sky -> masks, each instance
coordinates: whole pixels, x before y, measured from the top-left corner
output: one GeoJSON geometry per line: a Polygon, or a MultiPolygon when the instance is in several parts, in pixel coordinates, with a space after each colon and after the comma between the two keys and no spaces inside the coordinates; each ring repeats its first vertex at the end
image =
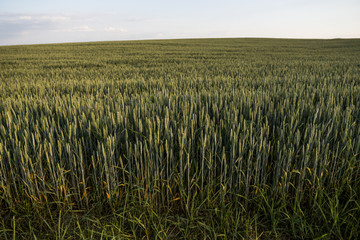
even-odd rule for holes
{"type": "Polygon", "coordinates": [[[287,38],[360,38],[360,0],[225,0],[130,0],[95,0],[0,0],[0,45],[77,42],[125,40],[158,39],[187,38],[256,37],[287,38]]]}

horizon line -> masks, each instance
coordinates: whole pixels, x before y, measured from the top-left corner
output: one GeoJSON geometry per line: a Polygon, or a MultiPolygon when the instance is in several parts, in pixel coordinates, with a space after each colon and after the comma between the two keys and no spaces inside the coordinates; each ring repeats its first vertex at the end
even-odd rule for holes
{"type": "Polygon", "coordinates": [[[300,37],[186,37],[182,38],[151,38],[137,39],[115,40],[107,40],[99,41],[95,40],[83,41],[77,41],[59,42],[37,43],[12,44],[1,44],[0,42],[0,47],[24,46],[47,45],[73,44],[90,43],[98,43],[102,42],[106,43],[115,42],[125,42],[148,41],[155,41],[178,40],[187,40],[216,39],[258,39],[291,40],[360,40],[360,37],[344,37],[322,38],[300,37]]]}

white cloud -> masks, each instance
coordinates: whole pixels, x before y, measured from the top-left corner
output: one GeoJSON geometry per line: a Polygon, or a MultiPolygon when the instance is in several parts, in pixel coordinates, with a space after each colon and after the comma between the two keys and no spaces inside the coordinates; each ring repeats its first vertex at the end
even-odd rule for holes
{"type": "Polygon", "coordinates": [[[40,15],[36,14],[31,16],[29,15],[25,15],[19,16],[16,20],[16,17],[14,20],[30,21],[35,22],[44,22],[48,21],[53,22],[62,22],[70,20],[70,17],[62,16],[58,16],[40,15]]]}
{"type": "Polygon", "coordinates": [[[20,16],[19,19],[22,20],[32,20],[33,19],[32,16],[20,16]]]}
{"type": "Polygon", "coordinates": [[[71,19],[69,17],[61,16],[41,16],[41,18],[39,19],[43,20],[47,20],[55,22],[61,22],[66,21],[71,19]]]}
{"type": "Polygon", "coordinates": [[[72,28],[72,31],[77,31],[86,32],[90,32],[95,31],[94,29],[86,25],[85,26],[72,28]]]}
{"type": "Polygon", "coordinates": [[[156,36],[157,38],[161,38],[165,37],[164,33],[157,33],[156,36]]]}
{"type": "Polygon", "coordinates": [[[127,32],[127,29],[121,28],[108,27],[107,26],[104,30],[108,32],[127,32]]]}

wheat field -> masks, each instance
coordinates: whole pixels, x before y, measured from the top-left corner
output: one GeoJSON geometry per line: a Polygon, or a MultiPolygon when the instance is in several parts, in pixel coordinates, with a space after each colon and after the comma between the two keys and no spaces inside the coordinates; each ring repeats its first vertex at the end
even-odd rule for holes
{"type": "Polygon", "coordinates": [[[0,238],[7,239],[288,239],[358,239],[360,235],[360,40],[218,39],[191,39],[185,40],[160,40],[17,46],[0,46],[0,238]]]}

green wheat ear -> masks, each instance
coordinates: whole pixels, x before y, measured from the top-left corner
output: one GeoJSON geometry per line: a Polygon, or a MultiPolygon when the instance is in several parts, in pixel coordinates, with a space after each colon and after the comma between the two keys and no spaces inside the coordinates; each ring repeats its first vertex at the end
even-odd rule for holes
{"type": "Polygon", "coordinates": [[[213,239],[302,238],[359,239],[360,209],[359,203],[360,161],[360,41],[355,40],[213,39],[186,40],[93,43],[0,47],[0,238],[70,239],[79,236],[84,239],[140,238],[155,239],[213,239]]]}

